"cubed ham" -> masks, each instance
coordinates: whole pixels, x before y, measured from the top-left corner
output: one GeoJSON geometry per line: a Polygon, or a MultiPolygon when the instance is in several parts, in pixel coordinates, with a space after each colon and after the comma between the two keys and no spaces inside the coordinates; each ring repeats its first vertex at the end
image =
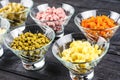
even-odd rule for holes
{"type": "Polygon", "coordinates": [[[38,12],[36,15],[36,19],[38,19],[42,21],[47,21],[43,24],[45,24],[49,26],[55,30],[56,31],[58,31],[62,29],[61,27],[62,27],[64,20],[66,16],[66,14],[64,10],[65,9],[59,8],[51,7],[53,8],[48,7],[45,11],[38,12]]]}

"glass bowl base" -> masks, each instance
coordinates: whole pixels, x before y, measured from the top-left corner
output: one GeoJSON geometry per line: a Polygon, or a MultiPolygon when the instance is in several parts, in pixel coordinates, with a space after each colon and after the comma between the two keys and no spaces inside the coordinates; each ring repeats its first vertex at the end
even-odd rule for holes
{"type": "Polygon", "coordinates": [[[3,55],[4,51],[3,52],[3,48],[0,44],[0,57],[3,55]]]}
{"type": "Polygon", "coordinates": [[[39,62],[28,64],[30,63],[26,63],[22,61],[23,65],[23,67],[27,70],[38,70],[42,68],[44,66],[45,62],[45,58],[41,59],[39,62]]]}
{"type": "Polygon", "coordinates": [[[77,75],[70,72],[69,71],[71,79],[74,80],[92,80],[92,79],[94,75],[94,71],[92,71],[88,74],[84,75],[78,75],[77,73],[77,75]]]}
{"type": "Polygon", "coordinates": [[[62,33],[56,33],[56,37],[60,37],[64,36],[64,32],[60,32],[62,33]]]}

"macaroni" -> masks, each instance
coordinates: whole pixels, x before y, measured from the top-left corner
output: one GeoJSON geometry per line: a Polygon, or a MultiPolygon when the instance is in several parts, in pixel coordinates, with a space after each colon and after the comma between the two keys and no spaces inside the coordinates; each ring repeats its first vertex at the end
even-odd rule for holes
{"type": "Polygon", "coordinates": [[[97,58],[97,56],[98,58],[101,53],[102,51],[103,50],[99,49],[99,46],[97,44],[93,46],[94,45],[92,45],[87,41],[81,41],[77,40],[79,41],[74,41],[70,44],[70,48],[63,51],[62,54],[62,58],[68,61],[73,62],[88,62],[93,60],[97,58]]]}

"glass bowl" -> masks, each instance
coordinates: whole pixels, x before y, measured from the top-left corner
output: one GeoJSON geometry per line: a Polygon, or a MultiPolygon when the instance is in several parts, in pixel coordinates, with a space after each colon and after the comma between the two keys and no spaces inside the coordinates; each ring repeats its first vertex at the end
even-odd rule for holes
{"type": "Polygon", "coordinates": [[[100,56],[95,59],[91,61],[85,62],[71,62],[67,61],[60,57],[63,55],[60,53],[64,52],[62,51],[68,49],[71,42],[74,41],[79,40],[88,41],[86,37],[80,33],[72,33],[74,34],[69,34],[64,36],[60,38],[56,41],[55,42],[53,45],[52,50],[53,54],[65,67],[69,69],[70,75],[70,76],[72,79],[73,80],[92,80],[92,79],[94,75],[94,68],[106,53],[107,52],[109,47],[109,43],[103,38],[102,37],[98,39],[100,40],[97,41],[97,43],[91,43],[90,41],[91,46],[92,45],[98,44],[101,49],[103,48],[104,49],[101,54],[100,56]]]}
{"type": "Polygon", "coordinates": [[[3,50],[3,45],[2,47],[3,43],[4,35],[6,34],[10,27],[10,24],[8,20],[4,18],[0,17],[0,58],[2,56],[4,51],[3,50]]]}
{"type": "Polygon", "coordinates": [[[29,12],[33,5],[33,1],[31,0],[16,0],[18,1],[12,0],[4,0],[0,1],[0,16],[1,16],[9,20],[11,25],[11,29],[13,29],[18,26],[24,25],[27,18],[29,12]],[[18,5],[18,3],[21,4],[21,5],[18,5]],[[9,7],[8,5],[9,3],[9,7]],[[20,6],[22,5],[22,7],[20,6]]]}
{"type": "MultiPolygon", "coordinates": [[[[28,25],[19,27],[13,30],[12,30],[6,34],[4,39],[4,43],[8,49],[9,49],[19,57],[20,57],[21,61],[22,59],[23,66],[25,69],[30,70],[34,70],[41,69],[44,65],[45,63],[44,58],[45,60],[44,56],[46,52],[47,52],[50,45],[54,39],[55,38],[55,34],[53,30],[52,29],[48,27],[44,27],[44,29],[42,29],[39,27],[37,27],[39,26],[35,24],[33,25],[28,25]],[[15,49],[11,47],[11,44],[15,38],[19,36],[20,34],[25,33],[27,32],[36,33],[41,33],[45,35],[50,41],[51,42],[49,42],[45,45],[39,48],[37,48],[30,50],[24,50],[20,49],[22,50],[15,49]]],[[[22,46],[23,46],[27,47],[23,44],[22,46]]],[[[29,37],[30,36],[26,37],[29,38],[29,37]]],[[[34,40],[33,42],[35,42],[34,40]]]]}
{"type": "MultiPolygon", "coordinates": [[[[104,38],[108,41],[110,40],[116,31],[119,27],[120,23],[120,14],[116,12],[108,10],[88,10],[90,11],[85,11],[77,14],[74,19],[74,21],[77,26],[84,34],[89,40],[94,42],[98,40],[99,37],[103,37],[104,38]],[[114,21],[116,25],[110,28],[105,28],[101,29],[103,28],[97,29],[99,28],[94,29],[96,28],[87,28],[82,26],[81,24],[82,20],[88,19],[94,16],[94,17],[99,16],[101,16],[104,15],[108,17],[114,21]]],[[[103,21],[101,25],[100,23],[100,27],[104,27],[103,23],[103,21]]],[[[97,26],[92,26],[95,27],[97,26]]]]}
{"type": "Polygon", "coordinates": [[[64,28],[68,23],[75,11],[73,7],[71,5],[63,3],[61,4],[51,4],[45,3],[47,4],[42,4],[35,7],[30,11],[30,15],[33,20],[38,24],[41,26],[42,24],[44,26],[45,25],[49,26],[55,31],[56,35],[56,37],[60,37],[64,35],[64,28]],[[45,14],[41,17],[44,19],[40,19],[36,18],[37,14],[38,13],[42,13],[45,14]],[[53,10],[55,11],[51,11],[49,12],[48,9],[49,7],[49,11],[51,7],[52,9],[53,10]],[[45,13],[48,13],[47,16],[49,16],[48,19],[45,15],[47,14],[45,13]],[[61,16],[63,16],[64,14],[64,17],[61,18],[61,16]],[[54,17],[56,18],[57,15],[57,19],[53,19],[55,18],[54,17]],[[61,10],[62,8],[62,12],[61,10]],[[62,13],[63,15],[61,15],[62,13]],[[54,14],[56,15],[53,15],[54,14]]]}

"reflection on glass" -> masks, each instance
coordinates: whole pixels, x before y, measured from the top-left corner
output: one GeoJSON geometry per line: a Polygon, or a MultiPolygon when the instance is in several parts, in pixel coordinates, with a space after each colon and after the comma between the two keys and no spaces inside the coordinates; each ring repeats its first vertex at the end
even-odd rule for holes
{"type": "MultiPolygon", "coordinates": [[[[119,27],[120,23],[120,14],[116,12],[107,10],[88,10],[90,11],[85,11],[77,14],[74,19],[74,21],[77,26],[86,37],[91,41],[96,42],[97,41],[99,37],[103,37],[104,38],[108,41],[110,40],[116,31],[119,27]],[[97,16],[106,16],[114,21],[116,25],[110,28],[111,27],[107,28],[102,28],[105,27],[100,25],[105,25],[103,24],[103,20],[102,19],[102,24],[99,25],[102,27],[99,29],[94,27],[97,27],[95,26],[91,26],[94,28],[87,28],[82,26],[81,24],[82,20],[88,19],[92,17],[96,17],[97,16]]],[[[106,24],[110,25],[108,23],[104,23],[106,24]]]]}
{"type": "MultiPolygon", "coordinates": [[[[34,70],[41,69],[44,65],[45,63],[44,58],[45,60],[44,56],[48,50],[48,49],[50,45],[54,39],[55,38],[55,34],[53,30],[52,29],[48,27],[44,27],[44,30],[43,28],[41,29],[38,25],[34,24],[36,25],[28,25],[19,27],[13,30],[8,33],[7,34],[5,37],[4,42],[7,47],[8,48],[19,57],[20,57],[21,61],[22,59],[23,66],[25,69],[30,70],[34,70]],[[41,33],[45,35],[50,41],[49,43],[39,48],[36,48],[32,50],[22,50],[14,49],[11,47],[11,43],[12,43],[15,38],[16,40],[16,36],[17,38],[20,34],[25,33],[27,32],[36,33],[41,33]]],[[[21,45],[23,46],[27,47],[25,45],[21,45]]],[[[28,37],[26,39],[30,37],[28,35],[28,37]]],[[[36,42],[36,40],[33,41],[36,42]]]]}
{"type": "Polygon", "coordinates": [[[30,15],[35,22],[40,25],[46,25],[50,27],[55,31],[56,35],[56,37],[60,37],[64,35],[64,28],[68,23],[74,13],[75,10],[74,9],[71,5],[63,3],[64,4],[42,4],[37,6],[31,10],[30,15]]]}
{"type": "MultiPolygon", "coordinates": [[[[79,62],[72,62],[64,60],[61,56],[62,55],[61,53],[65,50],[69,48],[70,43],[77,40],[81,40],[88,41],[85,36],[79,33],[72,33],[74,34],[69,34],[62,37],[56,41],[53,45],[52,50],[53,54],[64,66],[68,68],[70,73],[70,78],[71,76],[72,80],[91,80],[93,78],[94,74],[94,67],[97,66],[98,63],[106,53],[108,51],[109,45],[109,44],[104,38],[100,37],[98,41],[96,43],[92,43],[90,42],[91,45],[95,45],[95,44],[99,45],[99,49],[103,49],[102,53],[95,59],[91,61],[79,62]]],[[[80,44],[79,47],[81,46],[80,44]]]]}

